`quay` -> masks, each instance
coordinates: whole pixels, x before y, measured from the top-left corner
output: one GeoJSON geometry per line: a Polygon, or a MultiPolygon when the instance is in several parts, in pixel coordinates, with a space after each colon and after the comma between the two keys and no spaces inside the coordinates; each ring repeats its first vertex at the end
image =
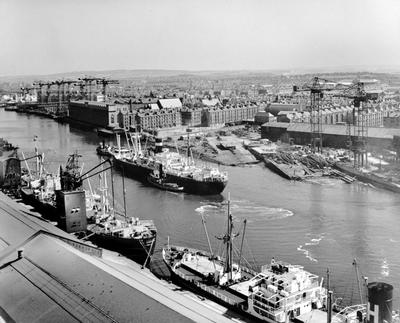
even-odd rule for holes
{"type": "Polygon", "coordinates": [[[159,280],[147,270],[130,260],[112,252],[98,248],[62,231],[4,194],[0,192],[0,274],[2,278],[0,282],[0,321],[13,322],[52,322],[57,321],[124,322],[232,322],[220,305],[214,307],[211,303],[174,291],[174,285],[159,280]]]}

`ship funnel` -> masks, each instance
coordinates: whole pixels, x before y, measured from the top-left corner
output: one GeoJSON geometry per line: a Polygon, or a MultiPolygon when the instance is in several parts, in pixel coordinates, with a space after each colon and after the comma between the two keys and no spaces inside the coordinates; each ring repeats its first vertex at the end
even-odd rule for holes
{"type": "Polygon", "coordinates": [[[162,138],[155,138],[155,153],[161,153],[163,148],[162,138]]]}
{"type": "Polygon", "coordinates": [[[381,282],[373,282],[368,284],[368,309],[367,307],[368,318],[367,323],[392,323],[392,304],[393,286],[389,284],[381,282]]]}

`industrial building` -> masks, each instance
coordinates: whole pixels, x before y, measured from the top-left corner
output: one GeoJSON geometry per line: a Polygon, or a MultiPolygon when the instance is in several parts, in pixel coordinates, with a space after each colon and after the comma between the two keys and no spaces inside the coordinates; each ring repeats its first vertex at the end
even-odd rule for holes
{"type": "Polygon", "coordinates": [[[69,105],[69,111],[68,118],[70,122],[79,124],[88,125],[95,127],[101,127],[114,128],[118,126],[117,117],[117,108],[115,104],[102,102],[90,101],[71,101],[69,105]]]}
{"type": "MultiPolygon", "coordinates": [[[[271,122],[261,125],[261,137],[275,141],[280,140],[284,142],[305,145],[311,144],[311,125],[308,123],[301,123],[271,122]]],[[[322,130],[322,136],[323,146],[326,146],[340,148],[348,148],[349,135],[347,126],[338,124],[334,125],[330,124],[331,125],[323,125],[322,130]]],[[[393,149],[393,136],[400,136],[400,129],[394,129],[373,127],[369,127],[367,138],[369,147],[379,150],[384,148],[389,149],[393,149]]],[[[355,139],[354,127],[351,131],[351,136],[353,140],[355,139]]]]}

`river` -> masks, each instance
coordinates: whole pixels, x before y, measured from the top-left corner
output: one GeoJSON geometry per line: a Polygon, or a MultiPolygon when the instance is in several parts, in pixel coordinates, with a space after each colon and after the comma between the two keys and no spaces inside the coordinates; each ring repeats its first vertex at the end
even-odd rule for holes
{"type": "MultiPolygon", "coordinates": [[[[303,265],[306,269],[320,276],[325,276],[328,267],[330,271],[331,284],[337,297],[342,297],[348,302],[357,303],[359,299],[356,275],[352,262],[355,257],[359,265],[360,275],[368,277],[368,281],[385,281],[395,286],[393,308],[400,309],[400,195],[358,183],[348,184],[332,179],[328,179],[314,183],[286,181],[259,164],[248,167],[223,167],[229,174],[229,182],[222,195],[207,197],[164,192],[131,179],[125,179],[127,209],[129,214],[144,219],[153,219],[158,229],[158,250],[171,238],[169,242],[207,250],[208,246],[201,219],[203,214],[215,252],[220,250],[220,245],[214,237],[223,234],[226,224],[226,200],[230,194],[231,208],[238,230],[244,218],[248,220],[244,248],[244,255],[248,261],[259,266],[269,262],[272,257],[295,264],[303,265]]],[[[77,151],[81,154],[84,170],[88,170],[100,161],[94,150],[100,141],[95,132],[82,130],[41,117],[0,110],[0,136],[19,147],[26,157],[33,155],[35,143],[40,152],[44,152],[46,169],[55,172],[61,163],[65,164],[67,155],[77,151]]],[[[114,186],[116,206],[122,211],[123,205],[121,177],[116,173],[114,186]]],[[[97,180],[93,177],[91,184],[96,187],[97,180]]]]}

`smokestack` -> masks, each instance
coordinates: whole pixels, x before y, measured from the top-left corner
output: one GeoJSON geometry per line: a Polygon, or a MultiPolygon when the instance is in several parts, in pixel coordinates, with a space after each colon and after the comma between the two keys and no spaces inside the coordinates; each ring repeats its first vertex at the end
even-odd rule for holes
{"type": "Polygon", "coordinates": [[[392,323],[392,306],[393,286],[389,284],[381,282],[373,282],[368,284],[368,292],[367,323],[392,323]]]}

